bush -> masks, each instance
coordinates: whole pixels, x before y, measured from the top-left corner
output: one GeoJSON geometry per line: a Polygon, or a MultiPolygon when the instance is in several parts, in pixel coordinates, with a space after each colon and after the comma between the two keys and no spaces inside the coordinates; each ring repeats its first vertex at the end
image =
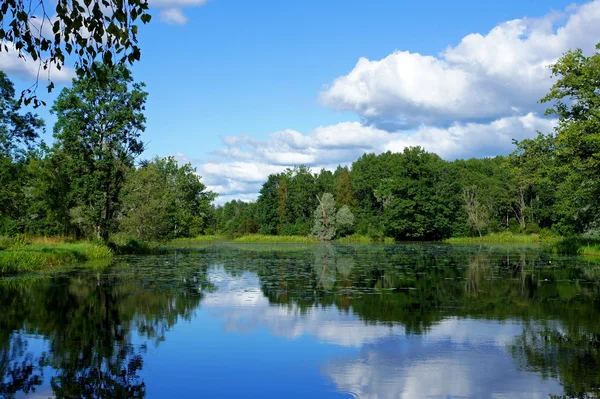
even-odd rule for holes
{"type": "Polygon", "coordinates": [[[539,234],[541,230],[541,229],[538,224],[534,222],[531,222],[527,224],[525,231],[526,234],[539,234]]]}
{"type": "Polygon", "coordinates": [[[136,239],[136,238],[120,235],[115,236],[109,244],[110,249],[117,254],[148,254],[156,252],[157,250],[146,243],[136,239]]]}

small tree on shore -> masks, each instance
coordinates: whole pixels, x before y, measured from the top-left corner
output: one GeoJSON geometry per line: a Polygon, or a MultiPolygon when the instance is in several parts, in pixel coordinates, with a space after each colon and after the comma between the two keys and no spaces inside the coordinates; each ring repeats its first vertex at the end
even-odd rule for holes
{"type": "Polygon", "coordinates": [[[468,219],[469,226],[473,229],[477,231],[480,237],[482,236],[482,231],[489,225],[489,218],[484,206],[479,202],[478,195],[478,190],[477,186],[471,186],[463,188],[463,199],[468,219]]]}
{"type": "Polygon", "coordinates": [[[317,197],[319,204],[314,212],[314,222],[311,234],[311,236],[323,241],[332,240],[336,234],[336,212],[335,201],[333,195],[329,193],[324,193],[321,198],[317,197]]]}

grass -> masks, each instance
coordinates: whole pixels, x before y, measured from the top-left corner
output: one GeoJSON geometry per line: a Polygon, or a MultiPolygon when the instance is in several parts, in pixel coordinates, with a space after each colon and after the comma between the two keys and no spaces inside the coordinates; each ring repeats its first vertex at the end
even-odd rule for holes
{"type": "Polygon", "coordinates": [[[507,232],[501,233],[494,233],[480,237],[457,237],[444,240],[444,242],[452,244],[484,244],[507,243],[536,244],[541,244],[543,249],[546,251],[558,254],[566,254],[590,256],[596,256],[600,257],[600,238],[593,238],[577,236],[571,237],[563,237],[551,235],[527,234],[518,234],[507,232]]]}
{"type": "MultiPolygon", "coordinates": [[[[251,234],[238,237],[229,237],[222,235],[203,235],[191,238],[180,238],[170,241],[169,244],[178,244],[182,245],[189,244],[222,242],[268,244],[293,243],[310,244],[319,242],[320,241],[312,237],[292,235],[274,235],[251,234]]],[[[342,243],[371,243],[375,242],[394,243],[394,239],[390,237],[379,238],[375,238],[365,235],[355,234],[335,240],[342,243]]]]}
{"type": "Polygon", "coordinates": [[[72,263],[84,262],[103,259],[109,259],[113,257],[113,251],[108,247],[102,244],[87,242],[70,243],[60,239],[51,240],[38,238],[27,240],[21,238],[17,238],[10,244],[5,246],[0,252],[0,273],[11,273],[37,271],[47,267],[56,266],[72,263]]]}
{"type": "Polygon", "coordinates": [[[554,242],[545,245],[545,249],[551,252],[559,254],[577,254],[587,256],[600,256],[600,239],[596,238],[588,238],[575,236],[575,237],[562,238],[554,242]]]}
{"type": "Polygon", "coordinates": [[[592,245],[589,244],[582,247],[581,248],[581,254],[587,256],[600,256],[600,244],[596,244],[592,245]]]}
{"type": "Polygon", "coordinates": [[[207,242],[228,241],[227,237],[220,235],[201,235],[191,238],[177,238],[171,241],[173,243],[187,243],[191,242],[196,243],[196,242],[201,243],[207,242]]]}
{"type": "Polygon", "coordinates": [[[317,239],[303,236],[279,236],[269,235],[253,234],[251,235],[247,235],[234,239],[233,242],[240,243],[315,243],[319,242],[317,239]]]}
{"type": "Polygon", "coordinates": [[[112,252],[118,255],[129,254],[159,254],[164,252],[157,244],[152,244],[141,241],[134,238],[118,236],[115,236],[108,245],[112,252]]]}
{"type": "Polygon", "coordinates": [[[521,234],[509,232],[501,232],[499,233],[492,233],[479,237],[454,237],[444,240],[444,242],[452,244],[468,244],[491,243],[514,243],[535,244],[539,244],[543,241],[552,240],[552,238],[543,238],[538,234],[521,234]]]}
{"type": "Polygon", "coordinates": [[[376,238],[370,236],[357,234],[352,234],[354,235],[344,237],[337,240],[338,242],[343,243],[369,243],[382,242],[388,244],[394,243],[395,242],[394,238],[390,237],[376,238]]]}

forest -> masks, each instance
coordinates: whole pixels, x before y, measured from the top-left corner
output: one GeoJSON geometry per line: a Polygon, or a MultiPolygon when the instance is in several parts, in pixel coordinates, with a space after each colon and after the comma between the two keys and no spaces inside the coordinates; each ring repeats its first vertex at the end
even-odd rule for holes
{"type": "Polygon", "coordinates": [[[555,82],[541,102],[548,104],[547,115],[557,119],[556,131],[539,133],[536,138],[517,141],[511,155],[488,158],[448,161],[419,147],[406,148],[400,153],[365,154],[348,166],[340,166],[334,171],[314,171],[303,165],[268,176],[255,202],[232,201],[218,206],[214,204],[216,194],[208,190],[192,166],[178,164],[173,157],[141,159],[144,149],[142,137],[146,123],[144,112],[148,94],[143,83],[135,81],[125,66],[97,66],[91,74],[78,77],[60,93],[51,110],[57,117],[51,146],[39,138],[47,126],[37,115],[22,110],[13,85],[6,75],[0,71],[0,236],[59,236],[108,242],[116,237],[128,237],[143,241],[161,241],[207,234],[219,234],[234,237],[250,234],[311,236],[323,240],[331,240],[355,234],[377,239],[389,237],[399,240],[437,240],[451,237],[482,236],[492,232],[536,233],[566,236],[595,234],[599,227],[600,163],[600,44],[595,54],[586,57],[581,50],[568,51],[550,68],[555,82]]]}
{"type": "Polygon", "coordinates": [[[349,166],[340,166],[333,172],[325,170],[314,173],[304,165],[270,176],[263,185],[256,203],[233,201],[216,209],[216,230],[232,235],[253,233],[291,235],[308,235],[328,239],[354,233],[378,239],[388,236],[400,240],[436,240],[450,237],[479,236],[494,232],[537,233],[570,236],[583,234],[594,235],[599,228],[600,168],[600,52],[586,58],[579,49],[568,52],[550,68],[556,82],[541,102],[550,105],[545,114],[559,120],[554,132],[539,132],[538,137],[515,142],[514,150],[510,155],[488,158],[447,161],[421,148],[407,148],[401,153],[365,154],[349,166]],[[335,222],[341,211],[343,228],[336,232],[335,222]],[[325,227],[326,214],[330,216],[325,227]]]}

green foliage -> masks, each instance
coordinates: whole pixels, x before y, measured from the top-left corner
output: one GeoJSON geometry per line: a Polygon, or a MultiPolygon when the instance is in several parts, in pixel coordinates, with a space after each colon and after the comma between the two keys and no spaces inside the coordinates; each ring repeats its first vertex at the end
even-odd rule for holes
{"type": "MultiPolygon", "coordinates": [[[[539,166],[533,172],[534,176],[548,175],[556,194],[554,209],[556,223],[554,227],[560,234],[579,234],[600,225],[600,208],[598,200],[600,196],[600,180],[598,176],[600,161],[600,46],[598,43],[595,53],[589,57],[584,55],[580,49],[568,51],[551,67],[552,75],[557,79],[549,92],[541,101],[552,105],[545,114],[556,116],[558,121],[554,136],[545,137],[545,141],[553,144],[540,157],[539,166]]],[[[534,152],[530,148],[526,148],[523,155],[534,152]]],[[[539,136],[538,141],[544,139],[539,136]]]]}
{"type": "Polygon", "coordinates": [[[234,242],[243,243],[313,243],[318,241],[314,238],[302,236],[288,236],[282,235],[278,236],[268,235],[254,234],[240,237],[235,239],[234,242]]]}
{"type": "Polygon", "coordinates": [[[202,243],[207,242],[211,242],[226,241],[227,237],[226,236],[216,235],[200,235],[198,236],[186,238],[178,238],[171,241],[173,243],[193,243],[197,242],[202,243]]]}
{"type": "Polygon", "coordinates": [[[458,175],[454,167],[450,167],[437,155],[428,153],[418,147],[405,149],[402,156],[395,157],[397,164],[391,177],[381,181],[375,193],[378,202],[382,204],[384,220],[384,233],[397,239],[438,239],[449,237],[453,231],[453,226],[460,214],[460,203],[458,179],[458,175]]]}
{"type": "Polygon", "coordinates": [[[13,240],[12,244],[6,249],[0,252],[0,273],[14,273],[40,270],[46,267],[85,262],[93,260],[106,259],[111,259],[113,255],[113,251],[103,244],[85,243],[32,244],[28,244],[26,240],[13,240]]]}
{"type": "Polygon", "coordinates": [[[489,223],[489,218],[486,207],[479,201],[479,191],[477,186],[469,186],[463,188],[463,196],[462,196],[469,226],[478,233],[481,238],[483,231],[484,233],[489,223]]]}
{"type": "MultiPolygon", "coordinates": [[[[600,43],[597,53],[585,57],[581,50],[569,51],[552,66],[552,74],[558,79],[542,102],[553,104],[547,113],[558,117],[560,123],[554,132],[540,132],[536,138],[515,141],[515,151],[507,157],[446,161],[420,148],[405,148],[402,153],[365,154],[353,163],[351,168],[339,166],[332,175],[323,170],[311,178],[306,167],[301,167],[271,176],[262,188],[256,206],[258,231],[265,234],[302,234],[302,226],[306,225],[308,211],[320,205],[311,202],[312,196],[331,190],[335,193],[336,207],[347,206],[355,217],[355,232],[375,240],[390,236],[399,240],[436,240],[451,237],[483,236],[490,233],[507,233],[511,237],[518,237],[521,233],[571,236],[600,230],[600,177],[600,52],[600,43]]],[[[323,222],[311,220],[316,235],[330,240],[334,234],[323,232],[323,222]]],[[[491,240],[503,240],[505,236],[492,235],[491,240]]]]}
{"type": "Polygon", "coordinates": [[[122,234],[115,235],[108,244],[108,246],[114,253],[119,255],[128,254],[152,254],[163,253],[160,249],[154,245],[139,240],[121,233],[122,234]]]}
{"type": "Polygon", "coordinates": [[[576,254],[594,256],[600,255],[600,239],[578,236],[558,238],[546,243],[545,248],[547,251],[560,254],[576,254]]]}
{"type": "Polygon", "coordinates": [[[102,66],[100,71],[107,80],[103,85],[96,74],[90,77],[75,79],[72,87],[63,89],[52,108],[52,112],[57,116],[54,132],[56,153],[70,178],[72,208],[76,209],[76,216],[80,218],[79,234],[89,237],[93,236],[108,241],[110,234],[116,232],[117,226],[116,217],[120,211],[121,203],[121,191],[135,159],[144,150],[139,134],[145,130],[146,119],[143,113],[148,92],[143,91],[144,83],[134,83],[128,70],[123,66],[114,67],[102,66]]]}
{"type": "Polygon", "coordinates": [[[395,242],[394,238],[390,237],[376,237],[358,234],[354,234],[350,235],[337,239],[338,242],[343,243],[374,243],[381,242],[391,244],[395,242]]]}
{"type": "Polygon", "coordinates": [[[214,193],[208,191],[193,167],[189,163],[180,167],[172,157],[162,158],[157,158],[143,165],[128,176],[128,180],[123,189],[123,206],[120,230],[143,241],[162,241],[180,237],[190,237],[205,232],[211,216],[211,203],[215,197],[214,193]]]}
{"type": "Polygon", "coordinates": [[[214,209],[215,219],[218,231],[225,235],[232,237],[236,237],[248,234],[257,234],[259,231],[259,220],[258,207],[256,203],[250,203],[234,200],[214,209]]]}
{"type": "Polygon", "coordinates": [[[26,182],[28,173],[27,169],[28,155],[38,138],[38,133],[44,126],[44,122],[35,115],[29,112],[23,113],[20,105],[15,96],[14,84],[9,80],[4,72],[0,71],[0,234],[13,234],[17,232],[26,216],[24,210],[24,201],[27,195],[27,187],[26,182]]]}
{"type": "Polygon", "coordinates": [[[473,237],[452,237],[444,240],[444,242],[455,244],[466,244],[489,243],[515,243],[538,244],[542,241],[541,237],[537,234],[528,234],[505,232],[499,233],[491,233],[483,236],[473,237]]]}
{"type": "Polygon", "coordinates": [[[324,193],[319,199],[318,197],[319,204],[314,212],[314,218],[313,227],[310,236],[322,241],[328,241],[334,239],[336,236],[336,227],[337,223],[335,201],[333,195],[329,193],[324,193]]]}
{"type": "MultiPolygon", "coordinates": [[[[65,64],[65,58],[74,59],[75,68],[80,78],[96,74],[99,70],[97,60],[109,66],[139,61],[141,53],[137,43],[138,26],[136,22],[148,23],[151,18],[147,1],[141,0],[128,0],[124,1],[110,0],[84,0],[86,8],[81,4],[67,0],[61,0],[51,3],[46,0],[37,0],[32,3],[21,0],[4,0],[0,6],[0,40],[2,40],[2,51],[8,51],[10,46],[16,50],[21,58],[28,56],[39,63],[40,69],[46,70],[50,68],[61,69],[65,64]],[[44,24],[52,28],[52,35],[41,34],[44,24]]],[[[36,107],[44,103],[36,98],[37,82],[30,88],[21,93],[26,104],[32,101],[36,107]]],[[[55,87],[51,80],[47,87],[49,92],[55,87]]]]}
{"type": "Polygon", "coordinates": [[[354,226],[355,220],[354,216],[347,205],[343,205],[337,212],[335,220],[336,220],[336,228],[338,237],[344,237],[349,235],[354,232],[354,226]]]}

